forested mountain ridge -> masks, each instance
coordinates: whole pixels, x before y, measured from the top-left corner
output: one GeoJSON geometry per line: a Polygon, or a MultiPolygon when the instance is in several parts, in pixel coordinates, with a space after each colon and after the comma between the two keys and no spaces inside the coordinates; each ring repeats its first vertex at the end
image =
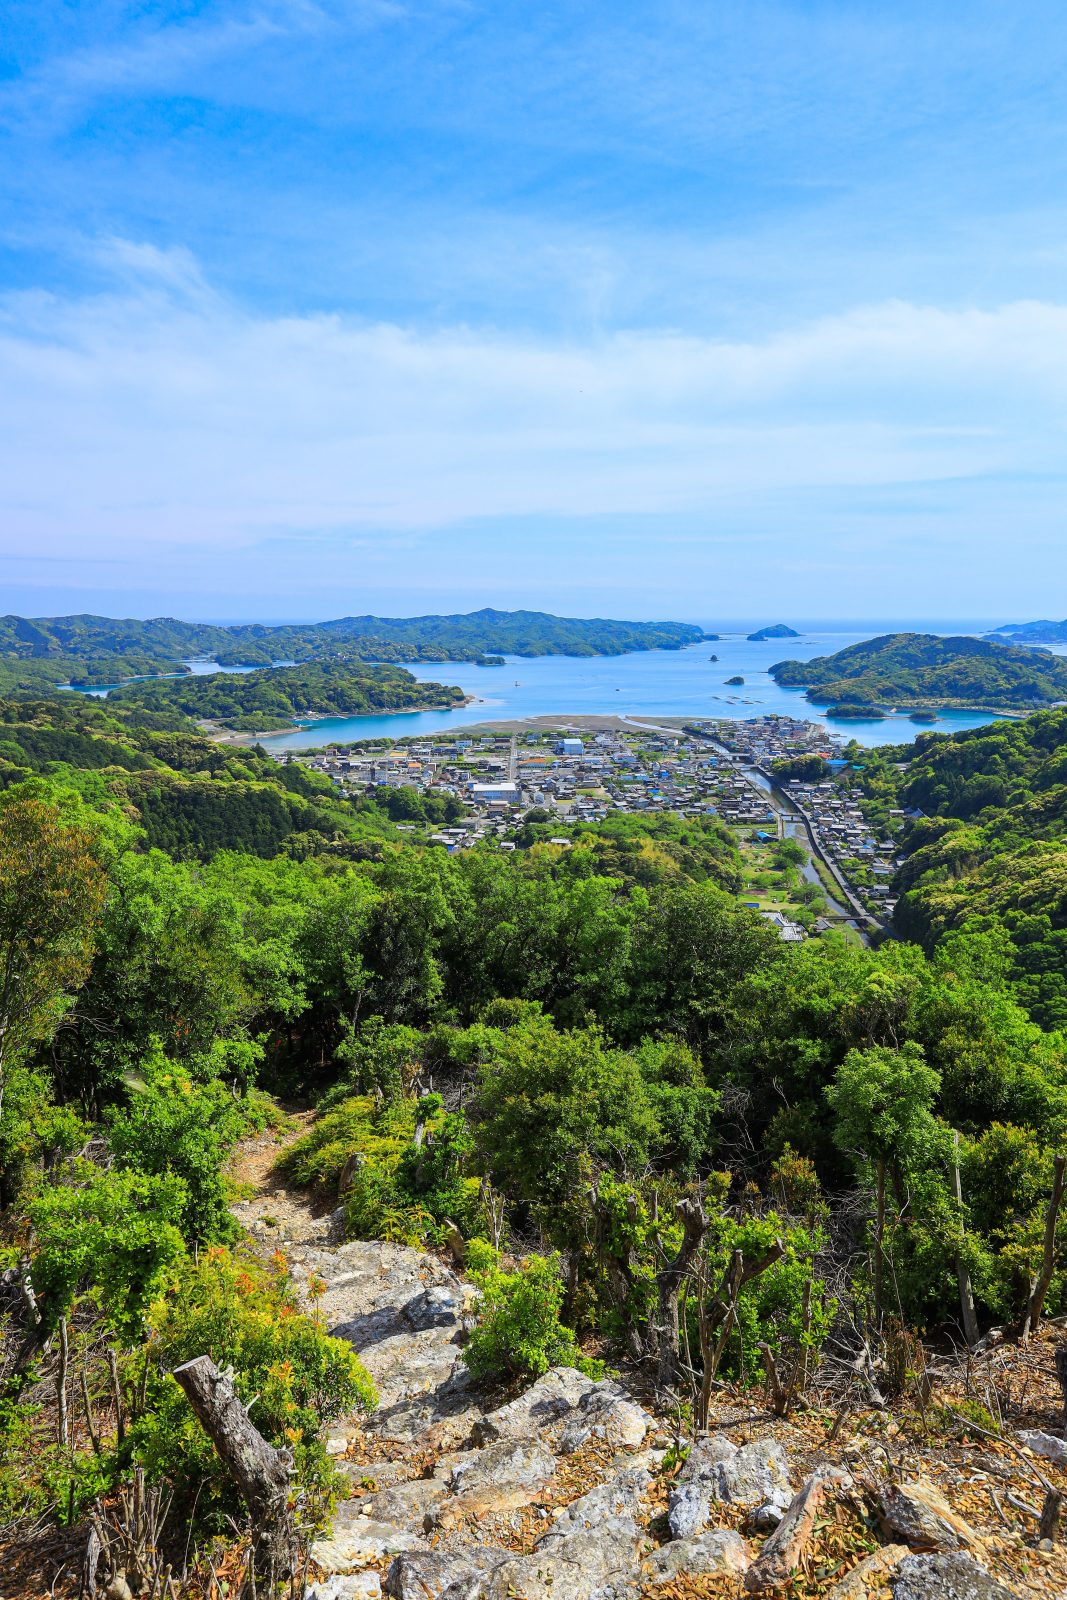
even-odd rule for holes
{"type": "Polygon", "coordinates": [[[863,641],[830,655],[804,662],[790,660],[777,663],[769,670],[778,684],[807,687],[807,698],[817,703],[892,704],[1033,709],[1067,699],[1067,662],[1046,653],[977,638],[898,633],[863,641]]]}
{"type": "Polygon", "coordinates": [[[485,609],[474,613],[403,618],[353,616],[315,624],[200,624],[170,618],[114,619],[90,615],[29,619],[10,615],[0,618],[0,656],[23,660],[54,657],[146,656],[173,662],[193,657],[210,657],[225,665],[269,666],[278,661],[326,657],[387,661],[479,660],[491,654],[540,655],[613,655],[650,649],[676,649],[702,640],[704,630],[692,624],[563,618],[540,612],[485,609]]]}
{"type": "MultiPolygon", "coordinates": [[[[480,1474],[518,1498],[478,1504],[474,1539],[493,1570],[468,1577],[476,1600],[495,1600],[546,1570],[592,1600],[595,1575],[617,1559],[636,1598],[646,1571],[714,1573],[753,1594],[777,1572],[769,1530],[812,1466],[839,1447],[858,1484],[809,1521],[815,1597],[899,1530],[899,1476],[887,1463],[886,1430],[954,1495],[972,1441],[1023,1424],[1055,1428],[1047,1387],[1031,1373],[1008,1392],[1002,1343],[977,1344],[995,1323],[1017,1332],[1067,1308],[1063,1221],[1050,1200],[1067,1134],[1067,1042],[1028,1017],[997,927],[863,949],[832,935],[793,947],[742,901],[735,845],[714,817],[621,817],[567,834],[533,817],[510,853],[491,840],[453,855],[397,834],[386,797],[345,800],[314,775],[208,742],[171,711],[69,698],[3,701],[0,742],[0,963],[15,980],[0,987],[0,1240],[4,1317],[0,1347],[0,1542],[6,1562],[28,1547],[42,1589],[71,1595],[98,1526],[115,1549],[133,1525],[148,1575],[189,1564],[182,1597],[251,1587],[271,1524],[298,1507],[297,1546],[322,1534],[337,1513],[336,1570],[404,1590],[461,1557],[453,1515],[480,1474]],[[351,1245],[285,1234],[267,1195],[248,1238],[227,1165],[239,1143],[283,1122],[274,1095],[314,1109],[284,1168],[351,1245]],[[287,1484],[267,1516],[214,1448],[173,1372],[205,1357],[231,1374],[237,1403],[287,1484]],[[684,1520],[704,1491],[702,1430],[758,1413],[760,1450],[789,1439],[773,1502],[719,1502],[684,1520]],[[448,1355],[449,1389],[428,1417],[424,1368],[397,1399],[409,1333],[448,1355]],[[565,1442],[524,1412],[523,1386],[557,1368],[539,1391],[570,1393],[565,1442]],[[446,1426],[460,1404],[485,1421],[480,1456],[446,1426]],[[468,1296],[424,1254],[448,1249],[469,1278],[468,1296]],[[642,1396],[645,1412],[613,1384],[595,1388],[606,1361],[642,1396]],[[366,1264],[377,1259],[390,1296],[375,1302],[366,1264]],[[956,1368],[947,1355],[957,1341],[974,1346],[956,1368]],[[143,1508],[163,1518],[149,1540],[143,1508]],[[923,1344],[943,1352],[934,1377],[923,1344]]],[[[971,747],[927,736],[910,752],[870,758],[856,782],[944,787],[946,814],[916,826],[956,826],[953,766],[971,747]]],[[[1054,795],[1052,758],[1065,720],[1056,714],[1007,727],[1006,779],[1054,795]]],[[[1036,1561],[1025,1505],[995,1562],[1016,1593],[1036,1561]]],[[[1067,1569],[1054,1550],[1046,1569],[1062,1588],[1067,1569]]]]}

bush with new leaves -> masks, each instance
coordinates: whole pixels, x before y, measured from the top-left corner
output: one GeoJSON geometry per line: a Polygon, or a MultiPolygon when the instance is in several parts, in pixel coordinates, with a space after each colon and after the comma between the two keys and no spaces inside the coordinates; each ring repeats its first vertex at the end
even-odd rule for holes
{"type": "Polygon", "coordinates": [[[199,1496],[198,1513],[209,1518],[236,1510],[234,1491],[211,1444],[171,1373],[177,1366],[206,1353],[221,1368],[232,1367],[238,1396],[250,1407],[256,1427],[272,1445],[294,1449],[297,1486],[308,1493],[311,1520],[325,1518],[337,1487],[336,1475],[317,1433],[324,1423],[359,1409],[372,1409],[378,1402],[373,1382],[348,1343],[328,1336],[320,1319],[299,1313],[280,1256],[269,1269],[253,1258],[238,1257],[222,1247],[211,1247],[185,1272],[178,1290],[153,1306],[148,1347],[151,1363],[146,1412],[132,1429],[132,1448],[152,1480],[169,1482],[180,1493],[199,1496]]]}
{"type": "Polygon", "coordinates": [[[573,1332],[559,1321],[563,1298],[559,1254],[526,1257],[514,1272],[503,1270],[498,1253],[482,1241],[473,1241],[468,1251],[468,1269],[482,1296],[479,1318],[462,1355],[475,1380],[486,1382],[506,1382],[537,1377],[556,1365],[572,1366],[592,1377],[602,1376],[603,1363],[583,1358],[573,1332]]]}

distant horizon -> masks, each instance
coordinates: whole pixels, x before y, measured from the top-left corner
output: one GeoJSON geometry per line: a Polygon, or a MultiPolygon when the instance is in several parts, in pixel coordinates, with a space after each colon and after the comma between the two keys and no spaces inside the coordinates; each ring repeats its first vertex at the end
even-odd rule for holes
{"type": "Polygon", "coordinates": [[[408,618],[437,615],[468,616],[486,610],[510,613],[522,611],[538,612],[566,619],[589,620],[598,617],[613,621],[686,623],[711,631],[738,633],[783,624],[802,632],[921,631],[924,627],[937,634],[957,629],[965,633],[984,632],[1015,623],[1020,624],[1043,619],[1058,620],[1048,612],[1006,617],[998,621],[991,617],[900,616],[866,617],[843,616],[806,617],[767,615],[758,611],[745,616],[711,618],[674,613],[641,613],[638,607],[625,615],[617,611],[566,611],[542,605],[505,605],[489,601],[460,609],[388,611],[369,605],[329,613],[276,615],[250,614],[242,616],[210,614],[171,609],[101,610],[88,605],[62,610],[21,610],[7,605],[5,595],[0,590],[0,611],[31,621],[90,614],[116,621],[127,620],[145,621],[166,618],[197,625],[223,627],[263,626],[280,627],[322,624],[353,616],[408,618]]]}

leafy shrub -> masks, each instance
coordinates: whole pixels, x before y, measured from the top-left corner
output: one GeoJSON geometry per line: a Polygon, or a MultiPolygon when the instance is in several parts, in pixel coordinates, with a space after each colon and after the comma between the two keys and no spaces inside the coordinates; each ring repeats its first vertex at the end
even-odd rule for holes
{"type": "Polygon", "coordinates": [[[965,1397],[948,1404],[934,1408],[933,1421],[945,1433],[962,1432],[963,1436],[981,1442],[986,1434],[999,1435],[1002,1431],[1001,1424],[981,1402],[975,1399],[965,1397]]]}
{"type": "Polygon", "coordinates": [[[335,1191],[345,1165],[353,1155],[359,1155],[367,1165],[393,1169],[414,1134],[415,1120],[414,1101],[401,1101],[379,1106],[371,1095],[349,1097],[318,1117],[311,1130],[284,1154],[280,1166],[297,1184],[335,1191]]]}
{"type": "Polygon", "coordinates": [[[89,1127],[72,1107],[56,1105],[52,1097],[51,1085],[45,1074],[17,1065],[8,1073],[3,1098],[3,1115],[0,1119],[0,1204],[11,1204],[34,1164],[51,1165],[59,1156],[73,1154],[84,1144],[89,1132],[89,1127]]]}
{"type": "Polygon", "coordinates": [[[54,1326],[82,1292],[94,1292],[108,1321],[124,1338],[139,1338],[150,1303],[172,1285],[185,1256],[180,1224],[188,1207],[188,1192],[182,1180],[172,1174],[154,1175],[131,1171],[103,1172],[84,1164],[68,1182],[47,1188],[28,1208],[39,1246],[31,1271],[46,1323],[54,1326]]]}
{"type": "Polygon", "coordinates": [[[228,1209],[228,1194],[223,1168],[230,1151],[258,1114],[258,1102],[237,1101],[228,1086],[216,1079],[198,1083],[182,1069],[167,1061],[157,1046],[142,1068],[142,1078],[132,1092],[129,1107],[112,1113],[109,1120],[109,1143],[120,1165],[154,1175],[172,1173],[182,1178],[187,1196],[181,1227],[186,1238],[197,1243],[226,1241],[235,1237],[236,1225],[228,1209]]]}
{"type": "Polygon", "coordinates": [[[478,1320],[463,1351],[463,1359],[476,1381],[493,1382],[536,1378],[555,1365],[572,1366],[594,1378],[603,1375],[603,1363],[582,1357],[573,1332],[559,1321],[563,1292],[558,1252],[546,1257],[534,1255],[525,1259],[514,1273],[502,1270],[497,1254],[478,1240],[468,1253],[468,1270],[483,1295],[478,1320]]]}
{"type": "Polygon", "coordinates": [[[299,1182],[335,1190],[347,1163],[354,1155],[360,1159],[345,1184],[346,1228],[351,1236],[417,1245],[440,1238],[439,1224],[448,1218],[469,1235],[483,1227],[477,1178],[465,1176],[463,1170],[473,1146],[462,1114],[443,1114],[439,1095],[419,1099],[398,1099],[380,1105],[370,1096],[350,1097],[323,1114],[309,1133],[287,1152],[284,1168],[299,1182]],[[422,1126],[421,1143],[415,1144],[416,1127],[422,1126]]]}
{"type": "Polygon", "coordinates": [[[347,1342],[328,1336],[320,1322],[298,1312],[280,1257],[271,1271],[253,1258],[240,1258],[221,1247],[212,1247],[184,1275],[177,1291],[153,1306],[149,1349],[153,1357],[146,1412],[130,1433],[134,1453],[154,1480],[167,1479],[182,1495],[200,1490],[199,1511],[210,1518],[234,1508],[233,1491],[214,1450],[170,1372],[186,1361],[207,1353],[220,1368],[232,1367],[237,1392],[247,1406],[253,1402],[256,1427],[273,1445],[293,1447],[298,1486],[309,1493],[312,1516],[325,1517],[337,1488],[336,1476],[317,1433],[322,1424],[358,1408],[371,1409],[378,1401],[372,1380],[347,1342]]]}

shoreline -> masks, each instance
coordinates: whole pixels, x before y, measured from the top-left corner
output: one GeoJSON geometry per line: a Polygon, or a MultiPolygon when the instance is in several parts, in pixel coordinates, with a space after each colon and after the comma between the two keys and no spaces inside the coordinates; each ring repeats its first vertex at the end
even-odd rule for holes
{"type": "MultiPolygon", "coordinates": [[[[1057,708],[1051,703],[1026,709],[976,705],[959,701],[906,702],[893,705],[887,703],[863,702],[864,712],[876,712],[886,716],[912,717],[917,713],[955,712],[1008,719],[1020,719],[1057,708]]],[[[839,718],[831,717],[832,701],[822,705],[804,695],[814,712],[833,721],[842,722],[872,720],[871,716],[843,717],[839,718]]]]}
{"type": "Polygon", "coordinates": [[[460,702],[449,705],[419,704],[397,708],[383,707],[356,713],[329,712],[319,717],[304,716],[279,727],[262,728],[252,732],[228,729],[218,722],[208,719],[198,720],[198,726],[204,736],[216,743],[250,747],[264,738],[271,738],[310,728],[317,722],[338,718],[347,720],[362,716],[375,717],[458,710],[479,702],[477,696],[467,695],[460,702]]]}

